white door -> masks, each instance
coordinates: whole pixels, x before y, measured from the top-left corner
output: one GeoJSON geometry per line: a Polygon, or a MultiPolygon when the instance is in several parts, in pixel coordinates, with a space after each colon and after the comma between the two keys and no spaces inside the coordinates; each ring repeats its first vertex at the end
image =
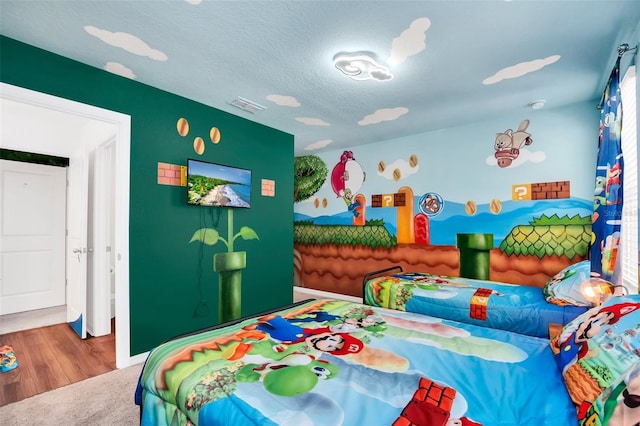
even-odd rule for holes
{"type": "Polygon", "coordinates": [[[114,159],[115,137],[103,143],[90,153],[89,184],[88,246],[94,250],[89,253],[88,259],[87,316],[87,331],[94,337],[111,334],[111,300],[112,278],[114,274],[114,266],[112,258],[113,240],[114,190],[114,159]]]}
{"type": "Polygon", "coordinates": [[[67,212],[67,293],[66,301],[67,307],[67,321],[71,327],[82,339],[86,338],[87,272],[87,256],[91,254],[87,248],[88,183],[89,158],[86,150],[82,149],[71,157],[68,169],[67,212]]]}
{"type": "Polygon", "coordinates": [[[65,305],[65,222],[66,168],[4,160],[0,160],[1,190],[0,227],[0,315],[65,305]]]}

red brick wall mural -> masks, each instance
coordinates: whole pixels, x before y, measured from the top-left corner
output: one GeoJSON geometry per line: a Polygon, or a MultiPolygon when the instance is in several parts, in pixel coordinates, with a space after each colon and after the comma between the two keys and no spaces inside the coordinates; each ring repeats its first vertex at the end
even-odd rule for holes
{"type": "Polygon", "coordinates": [[[570,198],[570,181],[557,181],[553,182],[548,182],[523,184],[512,185],[512,201],[539,200],[564,199],[570,198]]]}
{"type": "Polygon", "coordinates": [[[159,185],[182,186],[186,186],[186,166],[177,165],[166,163],[160,162],[158,163],[157,172],[158,170],[157,182],[159,185]]]}

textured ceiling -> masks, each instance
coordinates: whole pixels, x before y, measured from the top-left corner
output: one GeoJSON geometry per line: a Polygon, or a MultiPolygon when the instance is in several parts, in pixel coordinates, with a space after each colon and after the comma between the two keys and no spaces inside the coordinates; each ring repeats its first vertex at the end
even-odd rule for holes
{"type": "Polygon", "coordinates": [[[635,45],[640,19],[639,0],[539,1],[400,1],[216,1],[212,0],[48,1],[0,0],[0,34],[293,134],[296,155],[352,147],[482,120],[520,110],[525,113],[533,100],[546,99],[546,109],[599,98],[621,42],[635,45]],[[352,80],[334,66],[333,59],[338,52],[371,51],[382,73],[372,64],[365,64],[365,73],[387,76],[385,80],[352,80]],[[238,95],[267,108],[253,114],[229,105],[238,95]]]}

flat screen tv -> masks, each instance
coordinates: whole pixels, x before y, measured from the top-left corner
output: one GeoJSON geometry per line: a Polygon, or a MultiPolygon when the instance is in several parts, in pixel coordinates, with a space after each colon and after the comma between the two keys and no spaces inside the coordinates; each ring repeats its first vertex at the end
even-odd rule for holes
{"type": "Polygon", "coordinates": [[[191,159],[187,159],[187,178],[188,204],[203,206],[251,208],[251,190],[252,174],[251,170],[234,167],[191,159]]]}

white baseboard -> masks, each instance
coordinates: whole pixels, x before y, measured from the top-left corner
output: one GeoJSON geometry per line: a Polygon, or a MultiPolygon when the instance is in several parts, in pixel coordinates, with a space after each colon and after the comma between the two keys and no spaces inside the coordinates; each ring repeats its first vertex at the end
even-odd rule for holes
{"type": "Polygon", "coordinates": [[[329,292],[313,289],[306,288],[302,287],[294,286],[294,291],[299,295],[307,295],[313,298],[326,298],[344,300],[357,303],[362,303],[362,298],[336,293],[329,292]]]}
{"type": "Polygon", "coordinates": [[[119,365],[118,364],[117,369],[125,368],[131,366],[144,363],[146,360],[150,352],[147,352],[140,354],[126,358],[125,361],[124,365],[119,365]]]}

